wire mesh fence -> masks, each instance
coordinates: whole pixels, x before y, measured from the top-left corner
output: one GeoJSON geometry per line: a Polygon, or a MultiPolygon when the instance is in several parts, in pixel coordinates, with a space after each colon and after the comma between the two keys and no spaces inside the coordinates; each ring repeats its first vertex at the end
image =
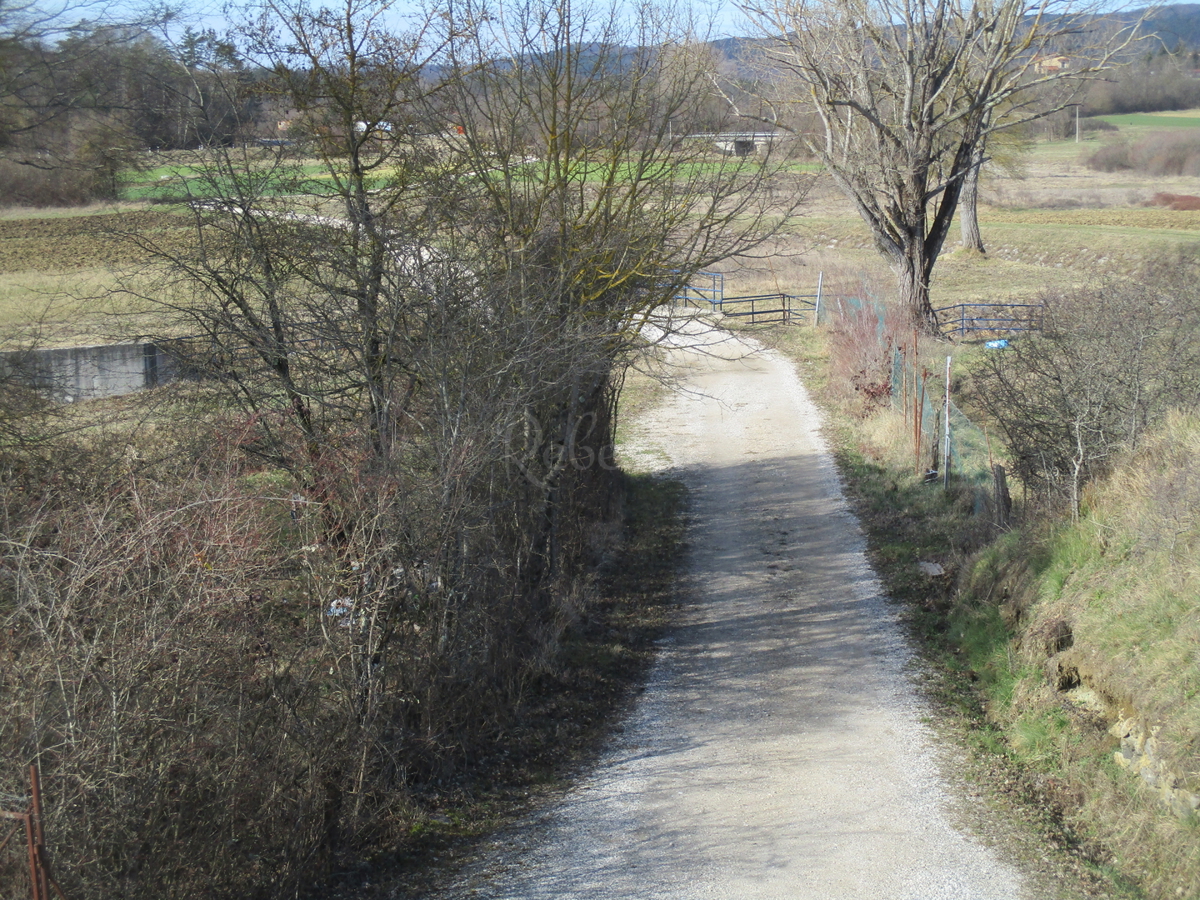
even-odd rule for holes
{"type": "Polygon", "coordinates": [[[911,444],[913,471],[930,483],[969,493],[976,513],[1002,526],[1007,524],[1010,509],[1004,472],[995,456],[989,435],[953,402],[948,387],[954,377],[955,361],[952,353],[936,366],[931,361],[927,350],[922,350],[919,334],[891,306],[876,298],[836,295],[824,297],[816,318],[819,323],[852,331],[862,341],[874,340],[886,366],[890,355],[890,382],[884,375],[888,406],[902,419],[911,444]]]}
{"type": "Polygon", "coordinates": [[[915,337],[911,343],[892,346],[891,407],[903,416],[913,435],[914,467],[927,481],[970,493],[976,514],[987,517],[1000,526],[1007,525],[1011,509],[1004,470],[995,457],[989,435],[954,403],[949,390],[954,374],[954,356],[947,355],[944,366],[933,371],[921,360],[915,337]]]}

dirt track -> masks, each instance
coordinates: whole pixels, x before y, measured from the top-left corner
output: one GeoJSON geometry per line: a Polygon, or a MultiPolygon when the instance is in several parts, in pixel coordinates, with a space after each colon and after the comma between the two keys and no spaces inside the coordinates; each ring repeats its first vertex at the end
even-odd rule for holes
{"type": "Polygon", "coordinates": [[[817,432],[817,416],[789,363],[733,340],[718,343],[701,333],[690,340],[707,348],[671,351],[685,373],[685,387],[643,420],[630,455],[683,476],[692,490],[689,603],[624,731],[593,773],[563,799],[519,829],[501,837],[444,897],[559,899],[566,898],[754,898],[898,900],[1007,900],[1034,895],[1017,872],[970,836],[956,830],[921,704],[904,674],[908,655],[893,616],[868,565],[856,523],[843,502],[832,463],[817,432]]]}

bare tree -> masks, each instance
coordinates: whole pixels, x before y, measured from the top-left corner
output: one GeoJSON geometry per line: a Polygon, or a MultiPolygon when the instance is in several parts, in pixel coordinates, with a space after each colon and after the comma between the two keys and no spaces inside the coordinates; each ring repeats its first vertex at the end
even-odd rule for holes
{"type": "MultiPolygon", "coordinates": [[[[460,20],[489,23],[466,41],[452,45],[455,76],[443,100],[456,131],[455,149],[468,173],[457,200],[473,222],[457,240],[460,256],[487,273],[492,317],[503,319],[513,315],[551,343],[539,381],[560,386],[553,395],[530,396],[525,412],[543,422],[539,446],[525,447],[544,492],[546,554],[552,568],[561,514],[557,484],[571,457],[572,437],[597,415],[599,403],[636,343],[638,326],[652,309],[671,300],[699,269],[753,250],[804,196],[801,182],[791,184],[782,204],[768,200],[767,183],[787,178],[768,151],[755,158],[724,157],[703,141],[677,139],[676,123],[713,122],[711,82],[715,60],[680,10],[669,6],[640,8],[636,13],[603,3],[466,0],[453,6],[460,20]]],[[[727,110],[718,125],[729,126],[727,110]]]]}
{"type": "Polygon", "coordinates": [[[1050,86],[1077,83],[1104,70],[1135,38],[1136,27],[1115,28],[1099,14],[1100,4],[1063,0],[784,0],[746,3],[752,22],[767,39],[763,51],[775,85],[773,122],[794,129],[798,111],[815,111],[822,126],[817,134],[800,134],[855,206],[896,273],[901,300],[931,332],[938,328],[928,294],[932,272],[950,229],[966,177],[978,163],[977,148],[990,132],[1050,113],[1069,102],[1069,97],[1046,93],[1050,86]]]}
{"type": "Polygon", "coordinates": [[[770,157],[725,157],[700,141],[677,141],[671,122],[704,106],[710,56],[648,8],[638,18],[579,3],[452,7],[397,32],[379,2],[347,0],[335,11],[273,0],[238,45],[257,81],[290,121],[287,140],[180,153],[178,227],[129,236],[152,254],[159,282],[130,281],[128,289],[160,304],[183,358],[206,378],[163,390],[178,406],[162,427],[195,440],[167,440],[160,464],[117,452],[111,478],[77,501],[30,505],[9,491],[0,562],[0,655],[15,645],[33,674],[11,687],[14,715],[0,719],[0,754],[17,761],[40,752],[47,775],[73,787],[56,820],[74,896],[294,895],[298,883],[405,829],[424,789],[484,755],[521,714],[532,684],[559,665],[562,639],[586,610],[598,537],[611,532],[618,487],[612,457],[613,404],[643,316],[675,294],[697,269],[756,246],[787,211],[760,189],[774,174],[770,157]]]}
{"type": "Polygon", "coordinates": [[[44,15],[0,7],[0,202],[21,205],[68,205],[118,197],[124,185],[122,175],[146,162],[139,150],[179,149],[232,141],[235,127],[247,120],[252,97],[235,49],[210,31],[187,30],[175,46],[165,26],[174,20],[169,10],[137,16],[134,5],[112,4],[114,13],[101,3],[65,4],[44,15]]]}

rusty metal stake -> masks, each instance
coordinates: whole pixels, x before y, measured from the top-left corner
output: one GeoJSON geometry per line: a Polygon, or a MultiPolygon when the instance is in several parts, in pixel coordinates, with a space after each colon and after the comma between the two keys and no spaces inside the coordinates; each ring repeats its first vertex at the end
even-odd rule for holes
{"type": "Polygon", "coordinates": [[[48,900],[40,895],[40,886],[39,871],[35,840],[35,833],[31,814],[24,814],[24,818],[27,840],[31,885],[32,900],[48,900]]]}
{"type": "Polygon", "coordinates": [[[40,776],[36,764],[30,766],[31,801],[30,808],[24,812],[0,810],[0,819],[13,819],[18,823],[14,829],[0,844],[0,852],[4,849],[12,838],[24,827],[27,845],[32,900],[50,900],[50,889],[52,885],[61,900],[67,900],[64,891],[52,875],[49,858],[46,848],[42,815],[40,776]]]}
{"type": "Polygon", "coordinates": [[[38,872],[38,895],[35,900],[50,900],[49,883],[48,873],[44,864],[45,854],[45,845],[42,812],[39,769],[36,764],[30,764],[30,776],[32,807],[31,811],[35,827],[37,868],[38,872]]]}

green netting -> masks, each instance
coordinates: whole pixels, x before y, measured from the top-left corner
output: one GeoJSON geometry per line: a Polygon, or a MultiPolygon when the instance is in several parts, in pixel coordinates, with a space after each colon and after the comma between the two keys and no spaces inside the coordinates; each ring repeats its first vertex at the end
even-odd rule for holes
{"type": "Polygon", "coordinates": [[[974,486],[990,490],[992,479],[992,453],[987,435],[951,402],[950,406],[951,440],[951,471],[958,478],[970,481],[974,486]]]}
{"type": "MultiPolygon", "coordinates": [[[[923,380],[920,372],[914,372],[913,362],[898,348],[894,348],[892,356],[891,391],[892,407],[910,422],[913,416],[919,416],[921,435],[921,450],[920,459],[927,470],[936,470],[943,476],[947,453],[945,419],[945,369],[930,371],[923,380]],[[936,446],[937,452],[936,461],[933,452],[936,446]]],[[[975,496],[975,509],[978,514],[990,514],[993,489],[993,461],[988,436],[951,401],[949,405],[949,446],[950,480],[952,484],[972,490],[975,496]]],[[[868,301],[874,304],[883,328],[885,311],[878,302],[868,301]]],[[[854,308],[861,308],[864,302],[855,298],[854,308]]]]}

